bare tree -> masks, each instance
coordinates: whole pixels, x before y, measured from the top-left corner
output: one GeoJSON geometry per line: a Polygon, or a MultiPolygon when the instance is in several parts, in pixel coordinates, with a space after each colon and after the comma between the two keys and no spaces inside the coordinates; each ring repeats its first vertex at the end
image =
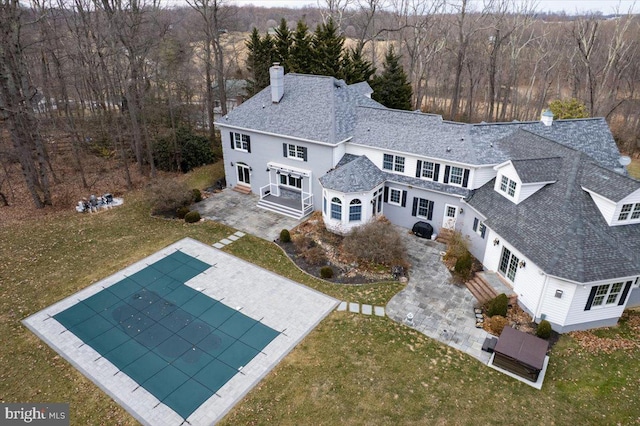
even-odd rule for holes
{"type": "Polygon", "coordinates": [[[47,164],[48,160],[46,149],[39,132],[38,122],[34,116],[32,102],[37,92],[31,82],[26,61],[23,42],[21,38],[22,30],[21,10],[18,0],[3,0],[0,4],[0,120],[6,123],[17,156],[20,163],[27,187],[31,195],[34,205],[38,208],[42,208],[47,205],[52,205],[49,174],[47,164]]]}

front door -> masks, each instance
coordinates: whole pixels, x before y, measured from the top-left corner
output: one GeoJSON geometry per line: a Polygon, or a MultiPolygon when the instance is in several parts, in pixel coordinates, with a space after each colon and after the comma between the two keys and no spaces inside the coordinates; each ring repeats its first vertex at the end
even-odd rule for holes
{"type": "Polygon", "coordinates": [[[238,163],[236,166],[237,167],[238,183],[240,185],[250,186],[250,167],[245,164],[238,163]]]}
{"type": "Polygon", "coordinates": [[[458,208],[456,206],[445,204],[444,216],[443,221],[443,228],[450,229],[454,229],[455,227],[458,212],[458,208]]]}

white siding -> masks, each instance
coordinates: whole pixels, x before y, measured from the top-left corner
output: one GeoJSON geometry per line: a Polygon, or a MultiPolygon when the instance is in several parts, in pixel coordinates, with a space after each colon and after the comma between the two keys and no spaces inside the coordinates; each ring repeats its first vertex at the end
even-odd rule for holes
{"type": "Polygon", "coordinates": [[[618,202],[616,208],[615,212],[613,216],[614,224],[626,225],[627,224],[634,223],[632,224],[640,223],[640,219],[632,220],[625,220],[618,223],[618,218],[621,210],[624,204],[631,204],[640,203],[640,190],[637,190],[623,199],[618,202]]]}
{"type": "Polygon", "coordinates": [[[444,161],[443,160],[406,154],[388,150],[381,150],[377,148],[366,147],[347,143],[346,149],[346,153],[360,156],[365,155],[379,168],[383,171],[383,154],[390,154],[397,155],[405,158],[405,165],[403,173],[393,171],[385,170],[395,174],[416,178],[417,161],[428,161],[440,164],[437,182],[444,183],[445,166],[454,166],[469,170],[469,179],[467,188],[471,189],[474,188],[475,173],[477,169],[456,163],[444,161]]]}
{"type": "Polygon", "coordinates": [[[609,225],[612,225],[614,217],[616,210],[616,203],[596,193],[583,188],[590,194],[592,199],[598,208],[601,213],[603,217],[609,225]]]}
{"type": "Polygon", "coordinates": [[[520,179],[513,165],[510,162],[498,168],[497,169],[497,173],[496,180],[494,186],[494,190],[504,197],[513,202],[517,204],[519,202],[520,192],[522,188],[522,184],[520,179]],[[513,198],[506,193],[500,190],[502,176],[505,176],[511,180],[516,182],[516,187],[515,192],[513,198]]]}
{"type": "Polygon", "coordinates": [[[489,230],[487,234],[487,243],[483,263],[486,269],[491,271],[498,272],[499,264],[502,252],[502,248],[505,246],[516,256],[521,260],[526,261],[526,266],[517,269],[515,280],[512,284],[513,290],[518,297],[518,301],[530,312],[535,313],[538,308],[539,299],[543,289],[545,276],[538,273],[541,269],[506,241],[493,230],[489,230]],[[494,241],[497,238],[500,244],[494,245],[494,241]]]}
{"type": "Polygon", "coordinates": [[[576,285],[572,283],[552,277],[545,276],[546,280],[546,286],[542,295],[542,299],[537,313],[538,317],[536,320],[539,320],[542,315],[545,315],[547,321],[562,326],[566,325],[566,319],[572,305],[572,301],[576,291],[576,285]],[[563,291],[560,298],[556,297],[556,291],[563,291]]]}
{"type": "Polygon", "coordinates": [[[518,200],[517,199],[517,203],[519,203],[523,201],[532,195],[539,190],[543,188],[546,184],[547,183],[536,183],[534,184],[522,184],[521,187],[518,200]]]}
{"type": "Polygon", "coordinates": [[[485,167],[480,167],[475,170],[474,177],[472,184],[470,182],[470,188],[475,189],[480,188],[496,176],[496,171],[490,166],[485,167]]]}
{"type": "Polygon", "coordinates": [[[619,306],[619,305],[599,307],[593,307],[589,310],[584,310],[593,285],[587,285],[583,287],[582,285],[576,285],[576,289],[575,294],[572,300],[571,306],[564,325],[569,325],[615,318],[616,320],[624,312],[625,305],[619,306]]]}
{"type": "Polygon", "coordinates": [[[344,143],[336,146],[333,150],[333,166],[334,168],[337,164],[342,158],[346,152],[346,143],[344,143]]]}

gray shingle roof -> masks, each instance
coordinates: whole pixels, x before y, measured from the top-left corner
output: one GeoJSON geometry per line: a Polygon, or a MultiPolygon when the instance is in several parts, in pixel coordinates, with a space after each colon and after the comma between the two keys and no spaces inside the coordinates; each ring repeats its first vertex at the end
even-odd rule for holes
{"type": "Polygon", "coordinates": [[[640,188],[640,182],[633,179],[610,170],[597,167],[594,163],[592,166],[592,172],[583,175],[580,183],[584,187],[615,202],[617,202],[623,199],[640,188]]]}
{"type": "Polygon", "coordinates": [[[531,159],[519,160],[511,160],[512,163],[523,184],[529,183],[546,182],[556,181],[562,164],[562,160],[559,156],[552,158],[531,159]]]}
{"type": "Polygon", "coordinates": [[[375,188],[386,180],[386,174],[382,171],[365,156],[361,156],[357,157],[350,155],[347,159],[343,158],[335,169],[320,177],[320,182],[324,188],[347,193],[351,193],[369,191],[375,188]]]}
{"type": "MultiPolygon", "coordinates": [[[[548,274],[580,282],[589,282],[635,275],[640,273],[640,225],[628,225],[609,227],[588,193],[581,189],[581,183],[592,173],[603,170],[586,155],[542,138],[535,138],[543,144],[545,153],[562,156],[562,161],[557,182],[546,186],[517,205],[493,190],[494,180],[472,193],[468,203],[487,217],[486,224],[540,267],[548,274]]],[[[514,151],[518,151],[521,147],[514,146],[514,151]]]]}
{"type": "Polygon", "coordinates": [[[272,103],[270,86],[266,88],[233,110],[228,115],[216,122],[220,125],[227,125],[333,144],[352,136],[355,123],[355,110],[357,105],[382,106],[362,94],[366,88],[361,85],[357,87],[348,86],[344,81],[329,77],[295,74],[291,73],[284,76],[284,94],[279,103],[272,103]]]}

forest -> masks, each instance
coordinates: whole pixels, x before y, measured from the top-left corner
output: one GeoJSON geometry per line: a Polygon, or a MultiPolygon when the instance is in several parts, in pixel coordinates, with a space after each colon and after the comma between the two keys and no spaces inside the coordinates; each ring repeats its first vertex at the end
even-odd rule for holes
{"type": "Polygon", "coordinates": [[[91,172],[96,166],[87,157],[102,159],[100,167],[116,169],[126,189],[135,186],[137,177],[154,178],[162,171],[183,171],[218,158],[221,154],[213,121],[228,112],[230,97],[248,97],[229,93],[229,84],[241,80],[254,81],[256,65],[248,53],[252,36],[277,38],[280,23],[293,33],[303,24],[313,45],[318,28],[331,22],[344,44],[339,54],[343,60],[356,55],[379,74],[390,45],[396,53],[412,88],[411,109],[440,114],[446,119],[467,122],[533,120],[554,100],[576,100],[591,117],[606,117],[623,154],[638,155],[640,145],[640,17],[622,9],[610,15],[594,14],[580,16],[537,12],[533,1],[499,0],[319,0],[318,7],[293,9],[238,6],[227,0],[188,0],[170,7],[156,0],[0,0],[0,179],[0,207],[17,201],[14,188],[22,184],[32,205],[39,208],[63,202],[58,183],[69,173],[82,189],[95,190],[91,172]]]}

